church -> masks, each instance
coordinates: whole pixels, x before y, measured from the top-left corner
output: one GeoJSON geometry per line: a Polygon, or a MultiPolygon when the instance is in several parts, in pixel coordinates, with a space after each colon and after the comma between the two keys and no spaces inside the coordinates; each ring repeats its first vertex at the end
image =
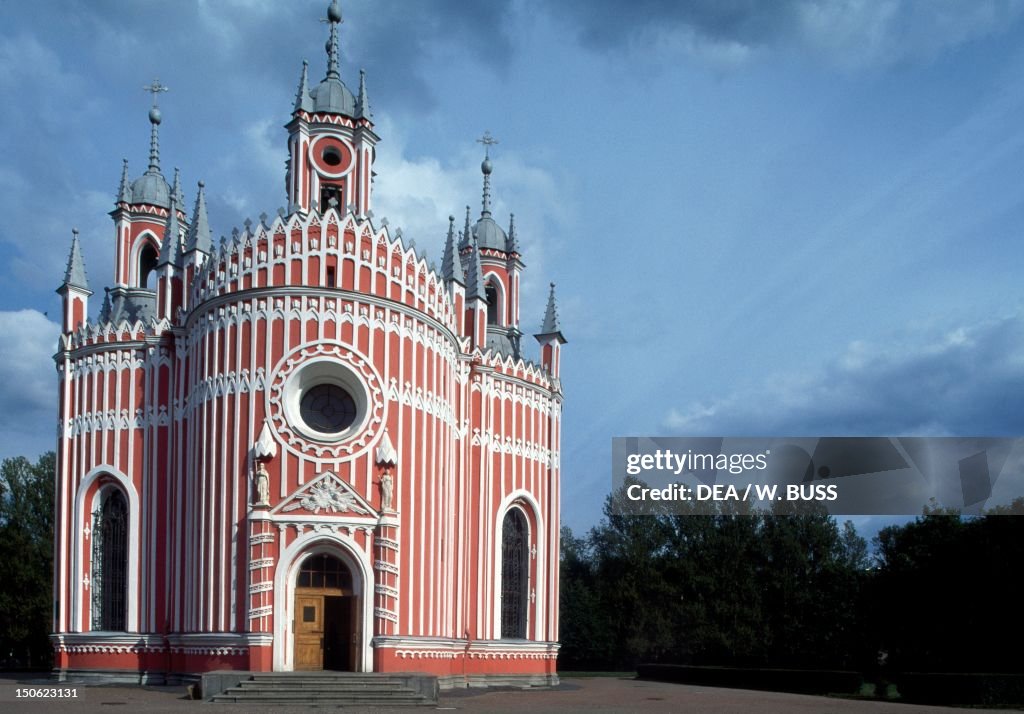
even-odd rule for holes
{"type": "Polygon", "coordinates": [[[113,281],[91,319],[92,291],[75,231],[62,286],[63,322],[56,360],[59,384],[53,635],[56,670],[61,678],[95,677],[154,683],[179,681],[212,670],[414,672],[436,675],[442,687],[557,683],[561,384],[559,351],[564,343],[552,284],[531,359],[520,328],[520,283],[525,266],[513,218],[500,225],[491,212],[491,139],[485,134],[480,215],[438,226],[441,265],[429,264],[412,242],[372,214],[376,135],[363,72],[354,93],[343,81],[339,50],[340,10],[335,0],[327,10],[326,76],[313,85],[305,62],[287,124],[286,208],[214,240],[202,180],[188,206],[177,170],[169,182],[161,166],[159,83],[154,81],[148,168],[134,179],[126,161],[113,208],[113,281]]]}

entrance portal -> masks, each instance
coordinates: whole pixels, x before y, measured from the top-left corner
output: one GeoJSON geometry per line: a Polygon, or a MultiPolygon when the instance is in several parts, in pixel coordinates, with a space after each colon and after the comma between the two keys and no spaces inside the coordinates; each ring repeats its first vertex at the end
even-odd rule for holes
{"type": "Polygon", "coordinates": [[[307,557],[302,564],[296,580],[294,634],[294,670],[321,670],[356,671],[361,637],[359,630],[359,598],[353,593],[351,572],[340,559],[325,553],[319,553],[307,557]]]}

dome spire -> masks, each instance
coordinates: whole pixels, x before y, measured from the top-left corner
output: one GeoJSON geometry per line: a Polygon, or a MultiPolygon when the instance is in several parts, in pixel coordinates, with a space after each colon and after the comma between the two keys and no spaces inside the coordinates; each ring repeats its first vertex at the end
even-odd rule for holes
{"type": "Polygon", "coordinates": [[[477,142],[485,145],[485,158],[481,165],[481,170],[483,174],[483,186],[482,217],[488,217],[491,215],[490,206],[490,176],[493,166],[489,158],[489,147],[500,142],[491,136],[489,131],[485,131],[484,135],[477,142]]]}
{"type": "MultiPolygon", "coordinates": [[[[354,118],[358,117],[358,103],[356,98],[341,80],[340,67],[339,34],[338,26],[343,22],[338,0],[332,0],[327,12],[327,18],[321,21],[330,24],[330,35],[325,47],[327,52],[327,74],[318,86],[309,91],[309,95],[312,100],[312,111],[319,113],[341,114],[354,118]]],[[[298,101],[302,102],[301,92],[298,101]]]]}
{"type": "Polygon", "coordinates": [[[169,91],[168,87],[161,85],[159,79],[155,78],[152,84],[143,87],[144,91],[150,92],[153,96],[153,105],[149,112],[149,119],[151,123],[151,131],[150,150],[148,172],[160,174],[159,151],[159,136],[158,127],[162,120],[162,116],[158,106],[158,97],[159,93],[169,91]]]}
{"type": "Polygon", "coordinates": [[[337,0],[332,0],[327,12],[327,17],[326,21],[331,25],[330,36],[326,48],[328,56],[328,65],[327,78],[340,80],[339,61],[339,52],[338,25],[343,22],[340,6],[337,0]]]}

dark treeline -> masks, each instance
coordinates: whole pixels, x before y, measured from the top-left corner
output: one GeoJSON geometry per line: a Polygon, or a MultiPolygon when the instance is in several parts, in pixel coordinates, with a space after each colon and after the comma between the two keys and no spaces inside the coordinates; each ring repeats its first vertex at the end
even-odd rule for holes
{"type": "Polygon", "coordinates": [[[23,457],[4,459],[0,472],[0,566],[3,572],[0,576],[0,668],[19,667],[50,668],[52,658],[49,634],[52,628],[53,519],[55,464],[54,454],[50,451],[33,464],[23,457]]]}
{"type": "Polygon", "coordinates": [[[886,653],[886,671],[1024,672],[1024,618],[1020,612],[1024,597],[1024,517],[997,516],[967,519],[933,510],[905,526],[890,526],[879,533],[872,556],[850,522],[840,525],[824,512],[776,513],[726,511],[694,506],[688,515],[614,515],[608,502],[602,522],[581,539],[563,527],[561,560],[560,670],[630,670],[640,662],[709,665],[858,670],[875,674],[880,653],[886,653]]]}

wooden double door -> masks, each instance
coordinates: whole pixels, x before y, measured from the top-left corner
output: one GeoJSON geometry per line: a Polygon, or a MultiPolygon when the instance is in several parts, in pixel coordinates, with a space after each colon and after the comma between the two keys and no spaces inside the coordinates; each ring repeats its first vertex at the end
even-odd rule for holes
{"type": "Polygon", "coordinates": [[[294,635],[294,670],[318,670],[359,671],[361,640],[359,598],[354,594],[351,573],[341,560],[327,553],[315,553],[303,560],[296,582],[293,631],[294,635]]]}

